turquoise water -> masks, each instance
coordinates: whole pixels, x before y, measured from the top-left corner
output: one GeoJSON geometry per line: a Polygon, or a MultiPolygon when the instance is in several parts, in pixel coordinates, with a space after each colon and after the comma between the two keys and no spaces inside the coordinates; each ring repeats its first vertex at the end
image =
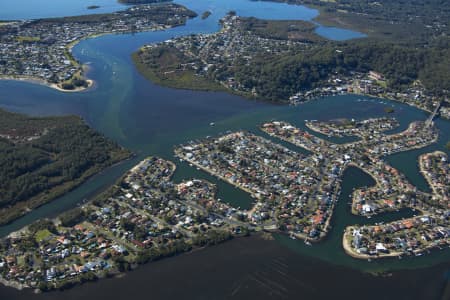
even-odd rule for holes
{"type": "MultiPolygon", "coordinates": [[[[396,131],[404,130],[412,120],[426,120],[427,114],[412,107],[380,99],[366,98],[352,95],[331,97],[316,100],[297,107],[280,106],[245,99],[224,93],[178,90],[160,87],[144,79],[133,67],[130,54],[144,44],[153,43],[187,34],[214,32],[219,28],[217,22],[227,11],[234,9],[241,15],[287,19],[311,19],[317,15],[317,11],[302,7],[276,3],[239,0],[223,1],[204,1],[180,0],[179,2],[200,13],[206,10],[213,10],[212,16],[204,21],[199,18],[188,21],[187,25],[164,31],[121,35],[108,35],[80,42],[73,50],[75,57],[90,66],[88,76],[96,81],[94,89],[80,93],[62,93],[43,86],[23,82],[9,81],[0,81],[0,106],[9,110],[35,115],[76,114],[82,116],[91,126],[137,153],[136,158],[103,172],[73,191],[49,204],[39,208],[8,226],[0,227],[0,237],[39,218],[52,217],[88,199],[112,183],[140,159],[148,155],[156,155],[176,161],[178,168],[174,177],[175,181],[196,177],[205,178],[218,184],[220,199],[244,208],[250,207],[252,199],[245,193],[204,173],[179,162],[173,156],[173,146],[210,135],[219,135],[229,130],[245,129],[259,134],[258,124],[275,119],[287,121],[305,129],[304,120],[313,119],[325,120],[336,118],[361,118],[387,116],[383,109],[388,105],[393,107],[401,126],[396,131]],[[214,127],[209,126],[210,122],[216,122],[214,127]]],[[[376,264],[357,261],[346,256],[338,247],[344,225],[367,221],[351,216],[346,201],[341,200],[333,219],[335,230],[328,240],[312,247],[307,247],[301,242],[282,237],[276,238],[283,244],[306,256],[318,257],[327,261],[363,269],[421,267],[448,260],[450,251],[438,252],[416,259],[396,261],[391,263],[380,262],[376,264]]],[[[425,190],[427,186],[417,169],[417,157],[422,153],[434,150],[445,150],[444,145],[450,138],[450,122],[438,119],[436,123],[441,133],[439,142],[426,148],[405,153],[400,153],[387,158],[390,163],[406,174],[412,183],[425,190]]],[[[344,181],[343,191],[359,185],[369,184],[371,180],[350,171],[344,181]]],[[[379,217],[384,220],[405,216],[412,212],[405,211],[397,215],[379,217]]]]}

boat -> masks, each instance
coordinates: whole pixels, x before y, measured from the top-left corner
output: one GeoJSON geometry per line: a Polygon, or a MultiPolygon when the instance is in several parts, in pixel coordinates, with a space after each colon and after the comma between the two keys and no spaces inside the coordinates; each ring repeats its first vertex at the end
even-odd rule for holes
{"type": "Polygon", "coordinates": [[[216,123],[212,122],[208,125],[213,126],[215,126],[215,124],[216,123]]]}

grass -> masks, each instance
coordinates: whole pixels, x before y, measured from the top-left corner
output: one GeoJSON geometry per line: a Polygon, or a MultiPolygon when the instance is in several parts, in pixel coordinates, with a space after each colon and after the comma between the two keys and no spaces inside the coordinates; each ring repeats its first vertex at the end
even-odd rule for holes
{"type": "Polygon", "coordinates": [[[52,236],[52,234],[48,229],[45,229],[37,231],[34,237],[37,242],[40,242],[47,239],[48,237],[52,236]]]}
{"type": "Polygon", "coordinates": [[[298,20],[263,20],[249,17],[251,18],[242,18],[243,21],[241,26],[244,30],[253,32],[256,35],[266,38],[285,40],[291,40],[311,42],[316,42],[321,41],[324,39],[315,33],[316,25],[309,22],[298,20]]]}
{"type": "Polygon", "coordinates": [[[199,76],[190,70],[174,70],[179,61],[171,52],[160,56],[157,60],[153,61],[156,65],[156,67],[151,67],[147,64],[143,62],[138,51],[131,56],[138,71],[147,79],[159,85],[172,88],[207,91],[226,91],[227,89],[218,83],[204,77],[199,76]]]}
{"type": "Polygon", "coordinates": [[[24,36],[19,36],[16,38],[18,42],[36,42],[40,41],[40,37],[24,36]]]}
{"type": "Polygon", "coordinates": [[[385,81],[377,81],[377,84],[385,89],[387,88],[387,82],[385,81]]]}
{"type": "Polygon", "coordinates": [[[421,39],[426,32],[424,27],[419,24],[410,24],[409,26],[399,23],[391,23],[385,20],[377,18],[374,16],[360,15],[341,10],[332,12],[328,12],[324,7],[309,5],[311,7],[319,10],[320,13],[314,20],[325,26],[336,27],[358,31],[362,33],[367,34],[369,38],[388,40],[394,42],[407,42],[413,40],[421,39]],[[416,34],[411,34],[412,31],[416,34]]]}

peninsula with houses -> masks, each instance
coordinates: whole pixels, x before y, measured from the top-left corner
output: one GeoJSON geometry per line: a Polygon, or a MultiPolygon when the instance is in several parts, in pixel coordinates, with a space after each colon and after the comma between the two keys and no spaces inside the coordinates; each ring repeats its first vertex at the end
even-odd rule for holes
{"type": "Polygon", "coordinates": [[[74,45],[83,39],[104,34],[114,34],[158,30],[163,30],[168,28],[185,24],[186,19],[193,17],[197,14],[180,5],[169,3],[162,4],[146,4],[134,6],[115,13],[20,21],[5,22],[0,25],[0,79],[26,80],[41,83],[63,91],[79,91],[87,88],[92,85],[92,81],[85,78],[83,66],[72,56],[71,50],[74,45]]]}
{"type": "Polygon", "coordinates": [[[340,201],[341,185],[344,170],[349,167],[360,168],[375,179],[375,186],[358,189],[353,192],[351,210],[353,214],[370,217],[376,214],[407,208],[416,210],[419,215],[406,219],[370,226],[348,226],[343,235],[343,247],[346,253],[358,259],[379,259],[387,257],[423,255],[435,248],[444,248],[450,246],[449,181],[449,164],[445,153],[435,152],[422,155],[419,160],[420,168],[433,188],[430,193],[418,191],[398,170],[388,164],[382,157],[389,154],[428,146],[437,140],[438,134],[431,119],[423,122],[412,122],[404,132],[385,134],[399,124],[394,118],[375,118],[364,120],[307,121],[307,126],[318,134],[358,136],[359,140],[341,144],[332,143],[283,121],[271,121],[260,125],[260,129],[271,136],[273,140],[245,131],[231,132],[219,137],[209,137],[177,146],[174,150],[176,157],[250,194],[254,200],[249,210],[234,207],[216,197],[216,186],[207,180],[193,178],[176,184],[171,180],[177,166],[173,162],[156,157],[148,157],[135,166],[107,190],[92,200],[51,220],[40,220],[0,240],[0,282],[18,288],[31,288],[43,291],[66,288],[83,282],[116,275],[145,263],[261,231],[282,233],[311,245],[320,241],[327,236],[336,203],[340,201]],[[296,151],[279,144],[276,140],[289,142],[296,151]]]}
{"type": "Polygon", "coordinates": [[[405,41],[406,45],[391,40],[361,39],[342,42],[327,40],[315,33],[317,25],[304,21],[276,21],[237,16],[233,11],[221,19],[221,31],[212,34],[200,34],[174,38],[157,44],[144,45],[132,56],[137,68],[146,78],[160,85],[176,88],[199,90],[212,90],[225,91],[253,99],[296,105],[322,97],[348,93],[359,94],[393,100],[408,104],[429,112],[439,107],[441,116],[450,119],[449,81],[448,72],[434,72],[441,67],[440,58],[448,59],[449,55],[446,38],[442,37],[440,42],[427,43],[419,45],[412,41],[405,41]],[[431,44],[435,51],[428,51],[431,44]]]}

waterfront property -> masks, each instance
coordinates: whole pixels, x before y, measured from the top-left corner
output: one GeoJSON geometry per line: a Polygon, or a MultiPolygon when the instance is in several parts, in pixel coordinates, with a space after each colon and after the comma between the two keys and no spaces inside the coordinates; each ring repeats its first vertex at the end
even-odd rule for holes
{"type": "MultiPolygon", "coordinates": [[[[436,140],[437,133],[433,126],[422,122],[414,122],[404,132],[388,135],[381,134],[383,118],[366,121],[357,121],[346,125],[347,130],[362,137],[360,141],[335,145],[284,122],[273,121],[262,125],[261,129],[270,135],[311,151],[309,155],[301,154],[262,137],[244,131],[229,133],[223,136],[190,142],[174,149],[177,157],[251,194],[255,200],[253,208],[248,211],[234,208],[216,198],[216,186],[206,180],[192,179],[175,184],[171,179],[176,167],[172,162],[155,157],[149,157],[134,167],[115,185],[92,201],[53,220],[38,221],[2,240],[0,244],[0,272],[3,283],[20,288],[29,287],[45,290],[70,286],[74,284],[118,273],[143,263],[227,240],[233,236],[261,230],[284,232],[294,238],[303,238],[306,243],[318,241],[327,235],[335,205],[339,195],[342,174],[347,166],[358,166],[374,177],[376,186],[353,191],[353,213],[369,216],[385,211],[410,206],[423,214],[419,217],[373,226],[349,226],[343,235],[343,245],[349,255],[359,258],[383,257],[410,254],[420,255],[433,247],[447,247],[449,242],[448,183],[448,165],[442,153],[427,154],[421,158],[422,170],[431,178],[436,178],[433,195],[416,191],[398,171],[379,158],[385,153],[403,151],[428,145],[436,140]],[[368,136],[377,134],[378,146],[382,151],[373,151],[376,145],[368,136]]],[[[336,122],[321,122],[321,130],[335,130],[336,122]]],[[[396,125],[395,119],[388,124],[396,125]]]]}
{"type": "Polygon", "coordinates": [[[84,71],[82,67],[72,56],[71,49],[79,40],[94,36],[110,33],[114,34],[155,30],[161,30],[184,24],[187,18],[194,17],[195,13],[180,5],[174,4],[166,4],[162,5],[142,5],[131,7],[123,11],[107,14],[21,21],[10,22],[0,27],[0,78],[13,79],[26,79],[38,81],[63,90],[78,90],[88,87],[90,82],[85,80],[83,75],[84,71]]]}
{"type": "Polygon", "coordinates": [[[394,211],[408,206],[435,215],[437,208],[432,195],[419,191],[407,181],[404,175],[383,160],[382,156],[389,154],[427,146],[436,141],[438,136],[437,131],[423,122],[414,122],[404,131],[397,134],[385,135],[381,132],[395,127],[397,123],[395,119],[371,119],[366,121],[354,121],[345,125],[345,129],[340,128],[335,122],[309,122],[309,128],[320,128],[322,132],[346,133],[360,136],[362,140],[344,144],[333,144],[299,129],[285,122],[275,121],[261,125],[261,129],[270,135],[311,151],[312,155],[304,156],[262,138],[246,132],[231,133],[216,139],[210,138],[178,147],[175,152],[178,157],[250,193],[256,200],[253,208],[247,212],[249,221],[254,225],[263,228],[276,228],[296,237],[316,241],[326,235],[335,202],[340,191],[340,183],[342,172],[348,166],[356,166],[363,169],[375,179],[377,185],[356,190],[353,194],[352,213],[369,216],[387,211],[394,211]]]}
{"type": "Polygon", "coordinates": [[[28,287],[46,290],[65,287],[125,271],[138,264],[187,251],[193,248],[221,242],[230,238],[232,234],[241,235],[245,230],[244,223],[233,219],[236,211],[223,204],[208,205],[208,202],[216,202],[214,188],[210,183],[196,180],[175,186],[170,180],[176,166],[172,163],[153,156],[142,161],[128,172],[119,183],[90,203],[63,214],[56,220],[42,220],[32,224],[2,240],[0,244],[0,278],[5,284],[20,288],[28,287]]]}
{"type": "Polygon", "coordinates": [[[355,65],[370,65],[369,59],[362,60],[364,53],[380,51],[371,48],[370,43],[355,53],[355,48],[333,43],[325,44],[322,38],[314,34],[314,25],[306,22],[284,21],[271,21],[241,17],[231,13],[221,19],[222,30],[213,34],[201,34],[172,38],[157,44],[144,45],[133,57],[139,71],[151,81],[164,86],[197,90],[224,90],[250,98],[259,99],[296,105],[322,97],[350,93],[390,99],[408,104],[430,112],[440,106],[440,115],[450,119],[449,108],[450,104],[444,88],[440,91],[428,88],[417,79],[407,84],[393,86],[389,83],[397,80],[370,69],[358,67],[355,65]],[[356,63],[347,65],[346,60],[356,63]],[[332,68],[337,64],[341,64],[339,68],[332,68]]]}

